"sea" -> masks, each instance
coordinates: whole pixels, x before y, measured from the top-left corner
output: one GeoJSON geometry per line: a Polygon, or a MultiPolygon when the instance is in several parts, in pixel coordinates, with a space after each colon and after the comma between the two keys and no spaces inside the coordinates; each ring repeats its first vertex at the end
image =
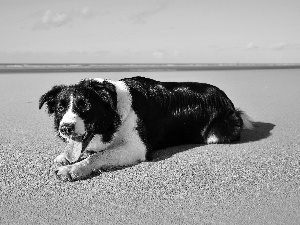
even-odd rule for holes
{"type": "Polygon", "coordinates": [[[282,64],[278,64],[248,63],[211,63],[207,64],[199,63],[171,64],[173,63],[155,64],[122,64],[117,64],[0,64],[0,73],[47,73],[70,72],[146,72],[169,71],[187,71],[222,70],[247,70],[270,69],[295,69],[300,68],[300,64],[288,63],[282,64]]]}

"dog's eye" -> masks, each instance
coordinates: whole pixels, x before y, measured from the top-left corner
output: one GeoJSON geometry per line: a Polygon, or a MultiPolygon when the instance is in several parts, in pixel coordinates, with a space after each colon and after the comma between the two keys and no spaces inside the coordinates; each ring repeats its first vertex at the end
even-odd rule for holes
{"type": "Polygon", "coordinates": [[[67,102],[62,100],[62,101],[59,102],[57,106],[57,110],[60,112],[64,111],[67,107],[68,105],[68,103],[67,102]]]}
{"type": "Polygon", "coordinates": [[[86,101],[82,99],[80,99],[76,104],[77,107],[84,111],[86,111],[90,109],[90,104],[86,101]]]}

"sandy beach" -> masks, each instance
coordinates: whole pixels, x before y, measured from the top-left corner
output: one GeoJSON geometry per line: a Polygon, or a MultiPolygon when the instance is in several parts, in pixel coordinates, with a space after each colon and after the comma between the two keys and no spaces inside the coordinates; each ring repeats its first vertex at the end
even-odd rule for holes
{"type": "Polygon", "coordinates": [[[157,224],[300,224],[300,82],[300,69],[292,70],[216,71],[124,73],[96,73],[0,74],[0,224],[157,224]],[[52,118],[48,117],[44,109],[38,110],[38,98],[56,84],[72,84],[85,77],[99,77],[117,79],[139,75],[165,81],[196,81],[216,85],[226,93],[236,106],[247,112],[255,121],[255,130],[245,130],[242,134],[242,140],[238,143],[215,145],[192,145],[175,147],[158,151],[151,162],[143,162],[135,166],[102,173],[89,179],[73,182],[61,182],[53,174],[53,160],[64,147],[64,143],[55,136],[52,118]]]}

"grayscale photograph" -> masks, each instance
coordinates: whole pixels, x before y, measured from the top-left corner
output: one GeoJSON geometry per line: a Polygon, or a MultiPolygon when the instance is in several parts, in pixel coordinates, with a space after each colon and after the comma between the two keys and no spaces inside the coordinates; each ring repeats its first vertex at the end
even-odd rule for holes
{"type": "Polygon", "coordinates": [[[120,224],[221,225],[300,225],[300,0],[85,0],[0,0],[0,225],[120,224]]]}

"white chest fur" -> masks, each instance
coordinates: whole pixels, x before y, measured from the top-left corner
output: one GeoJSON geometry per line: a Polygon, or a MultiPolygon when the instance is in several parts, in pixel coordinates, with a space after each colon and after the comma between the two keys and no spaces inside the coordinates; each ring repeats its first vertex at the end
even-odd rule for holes
{"type": "MultiPolygon", "coordinates": [[[[103,141],[102,135],[98,134],[92,139],[87,148],[89,150],[96,151],[102,151],[104,150],[111,151],[116,148],[121,148],[129,154],[121,154],[129,160],[132,158],[139,160],[145,160],[146,151],[146,147],[139,135],[137,130],[137,126],[138,118],[136,114],[132,108],[132,98],[128,89],[125,83],[121,81],[108,81],[116,87],[117,97],[117,109],[120,116],[121,122],[120,126],[114,135],[111,142],[105,144],[103,141]]],[[[103,79],[94,79],[99,82],[103,82],[103,79]]]]}

